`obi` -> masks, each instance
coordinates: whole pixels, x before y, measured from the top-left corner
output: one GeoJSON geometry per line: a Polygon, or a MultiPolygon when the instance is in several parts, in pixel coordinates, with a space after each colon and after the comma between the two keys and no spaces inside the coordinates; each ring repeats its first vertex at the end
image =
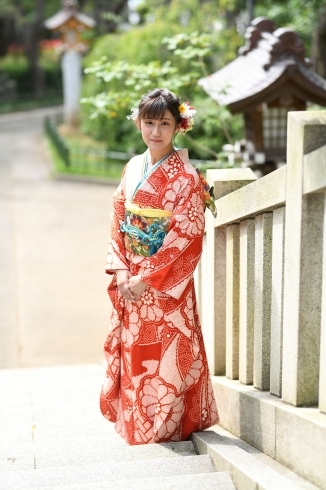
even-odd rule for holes
{"type": "Polygon", "coordinates": [[[140,208],[134,204],[126,201],[125,208],[125,220],[120,229],[125,233],[125,245],[126,249],[135,254],[147,257],[155,254],[162,245],[169,228],[172,212],[160,209],[140,208]]]}

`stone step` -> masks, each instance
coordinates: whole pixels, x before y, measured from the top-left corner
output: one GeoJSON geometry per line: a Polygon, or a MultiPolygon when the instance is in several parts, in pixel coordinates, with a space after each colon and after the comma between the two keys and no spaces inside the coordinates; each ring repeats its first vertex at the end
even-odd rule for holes
{"type": "MultiPolygon", "coordinates": [[[[157,477],[142,479],[138,479],[126,482],[119,480],[100,482],[85,484],[62,485],[51,487],[54,490],[142,490],[173,490],[199,490],[210,490],[214,489],[219,490],[236,490],[229,473],[224,472],[214,473],[197,474],[168,477],[157,477]]],[[[43,487],[38,487],[34,490],[43,490],[43,487]]],[[[31,487],[27,487],[20,490],[27,490],[31,487]]]]}
{"type": "Polygon", "coordinates": [[[229,472],[235,485],[237,490],[320,490],[314,485],[283,466],[279,463],[259,451],[219,426],[214,426],[214,430],[209,430],[192,434],[192,438],[197,454],[209,454],[217,471],[221,472],[225,471],[229,472]]]}
{"type": "Polygon", "coordinates": [[[33,440],[46,442],[52,440],[61,440],[65,439],[70,440],[76,438],[83,438],[86,440],[90,437],[94,436],[103,437],[107,437],[108,442],[117,445],[125,444],[124,440],[114,431],[114,424],[108,422],[99,414],[97,421],[84,418],[77,418],[73,420],[65,422],[56,420],[55,418],[51,421],[34,421],[30,418],[29,420],[9,421],[1,418],[3,425],[1,429],[1,433],[0,444],[9,446],[23,442],[29,442],[33,440]]]}
{"type": "Polygon", "coordinates": [[[154,474],[158,482],[161,478],[178,476],[211,473],[215,472],[208,454],[200,456],[190,456],[166,458],[147,459],[140,462],[138,460],[134,461],[99,463],[77,466],[63,466],[29,470],[5,471],[0,474],[0,490],[16,490],[41,488],[44,490],[57,486],[72,485],[77,485],[100,482],[113,482],[116,480],[127,482],[126,489],[131,481],[145,479],[154,474]]]}
{"type": "Polygon", "coordinates": [[[313,407],[297,407],[286,403],[281,399],[265,391],[260,391],[251,386],[245,385],[236,380],[229,379],[224,376],[212,376],[214,393],[218,401],[221,426],[234,434],[239,438],[274,460],[278,461],[281,465],[285,465],[305,480],[309,481],[318,488],[325,488],[326,476],[326,415],[319,410],[317,406],[313,407]]]}
{"type": "MultiPolygon", "coordinates": [[[[23,442],[19,444],[7,445],[4,447],[0,447],[0,471],[12,471],[34,469],[57,466],[82,465],[103,462],[110,463],[114,461],[118,462],[160,458],[167,458],[185,456],[195,456],[194,448],[191,441],[164,443],[166,444],[155,444],[135,446],[130,446],[126,444],[113,445],[108,436],[90,436],[86,440],[81,437],[70,439],[65,438],[38,442],[23,442]]],[[[119,437],[122,442],[124,441],[119,437]]]]}

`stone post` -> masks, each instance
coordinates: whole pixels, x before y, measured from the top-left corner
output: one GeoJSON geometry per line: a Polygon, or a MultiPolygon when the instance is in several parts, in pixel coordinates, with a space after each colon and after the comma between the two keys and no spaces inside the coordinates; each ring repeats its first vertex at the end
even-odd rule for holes
{"type": "MultiPolygon", "coordinates": [[[[203,276],[201,296],[206,305],[212,306],[208,308],[202,308],[202,318],[203,332],[209,365],[211,374],[220,375],[224,375],[226,371],[226,307],[227,303],[226,296],[226,227],[220,227],[216,228],[214,219],[208,211],[206,214],[206,257],[202,257],[201,272],[203,276]]],[[[214,189],[216,199],[220,199],[224,196],[257,179],[250,169],[231,169],[226,170],[222,169],[212,169],[207,171],[207,181],[214,189]]]]}
{"type": "Polygon", "coordinates": [[[205,248],[201,262],[201,271],[202,277],[201,286],[201,298],[205,305],[201,310],[201,316],[205,346],[211,375],[225,375],[225,346],[226,342],[225,335],[225,305],[226,257],[225,249],[226,247],[226,229],[216,229],[214,226],[214,218],[210,212],[206,212],[206,241],[205,248]]]}
{"type": "Polygon", "coordinates": [[[283,338],[283,290],[284,268],[284,240],[285,218],[285,206],[273,210],[273,227],[272,250],[272,282],[271,315],[271,357],[270,388],[270,392],[280,398],[282,394],[282,360],[283,338]]]}
{"type": "Polygon", "coordinates": [[[282,396],[284,401],[294,405],[309,405],[318,403],[319,370],[322,272],[322,235],[324,204],[324,196],[320,194],[303,195],[303,156],[326,143],[326,114],[322,112],[290,112],[288,116],[288,141],[286,207],[284,273],[283,345],[283,357],[282,396]]]}
{"type": "Polygon", "coordinates": [[[63,91],[64,101],[64,108],[65,122],[72,126],[77,125],[79,118],[79,104],[81,85],[81,54],[73,50],[65,51],[62,56],[63,91]]]}
{"type": "Polygon", "coordinates": [[[239,323],[240,327],[239,336],[239,379],[241,383],[248,384],[252,384],[253,380],[254,328],[254,275],[255,253],[255,223],[254,219],[248,219],[240,222],[240,285],[239,300],[240,304],[239,313],[239,323]]]}
{"type": "Polygon", "coordinates": [[[320,368],[319,391],[319,409],[326,414],[326,197],[324,193],[325,204],[324,211],[324,224],[323,249],[322,288],[322,300],[321,323],[321,334],[320,357],[320,368]]]}
{"type": "Polygon", "coordinates": [[[255,228],[255,301],[254,324],[254,386],[261,390],[268,390],[270,381],[270,344],[271,312],[271,282],[272,240],[272,213],[263,213],[255,218],[256,225],[255,228]]]}
{"type": "Polygon", "coordinates": [[[240,229],[239,224],[232,224],[227,227],[227,238],[226,255],[227,259],[226,272],[226,376],[232,379],[239,379],[239,267],[240,229]]]}

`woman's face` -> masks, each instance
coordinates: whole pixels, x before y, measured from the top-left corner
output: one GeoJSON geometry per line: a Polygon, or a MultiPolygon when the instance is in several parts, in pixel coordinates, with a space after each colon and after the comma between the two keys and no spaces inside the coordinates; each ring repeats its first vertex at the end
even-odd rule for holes
{"type": "Polygon", "coordinates": [[[143,140],[147,146],[151,151],[162,153],[172,151],[173,148],[172,141],[175,131],[176,133],[177,127],[176,122],[172,114],[169,110],[166,110],[164,114],[162,119],[153,119],[145,118],[140,120],[137,125],[141,131],[143,140]]]}

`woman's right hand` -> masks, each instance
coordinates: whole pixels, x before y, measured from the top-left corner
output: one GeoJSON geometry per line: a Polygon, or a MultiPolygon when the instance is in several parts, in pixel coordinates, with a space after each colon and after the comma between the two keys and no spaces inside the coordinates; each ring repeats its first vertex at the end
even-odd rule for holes
{"type": "Polygon", "coordinates": [[[129,286],[129,280],[131,276],[131,274],[129,270],[125,270],[121,269],[122,270],[116,270],[116,274],[117,286],[122,296],[126,299],[130,301],[135,301],[135,297],[133,293],[130,291],[129,286]]]}

